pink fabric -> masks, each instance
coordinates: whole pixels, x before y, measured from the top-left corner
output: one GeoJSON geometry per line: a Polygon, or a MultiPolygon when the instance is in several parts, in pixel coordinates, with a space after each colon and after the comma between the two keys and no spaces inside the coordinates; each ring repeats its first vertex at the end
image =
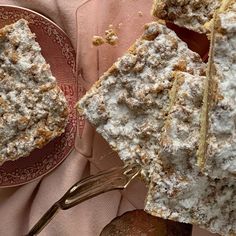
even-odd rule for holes
{"type": "MultiPolygon", "coordinates": [[[[93,130],[87,122],[82,141],[78,136],[77,141],[79,145],[79,149],[73,151],[69,157],[57,168],[53,172],[39,180],[22,186],[9,189],[0,189],[0,235],[9,236],[17,236],[25,234],[51,205],[61,197],[70,186],[85,176],[96,172],[100,169],[106,169],[116,165],[121,165],[121,162],[113,151],[112,152],[106,142],[97,134],[93,130]]],[[[66,211],[61,211],[43,231],[40,235],[45,236],[70,236],[74,235],[89,236],[95,236],[99,234],[103,227],[115,217],[129,210],[143,207],[144,197],[146,190],[142,183],[135,181],[124,192],[116,191],[103,194],[66,211]]],[[[65,30],[71,39],[74,46],[76,46],[76,22],[75,13],[78,5],[83,1],[81,0],[0,0],[0,4],[17,5],[31,9],[39,12],[50,18],[65,30]]],[[[211,235],[203,231],[194,230],[196,236],[209,236],[211,235]]]]}

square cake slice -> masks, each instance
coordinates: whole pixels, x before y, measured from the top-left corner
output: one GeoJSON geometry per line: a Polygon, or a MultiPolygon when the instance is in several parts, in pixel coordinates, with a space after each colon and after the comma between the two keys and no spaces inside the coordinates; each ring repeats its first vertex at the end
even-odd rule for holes
{"type": "Polygon", "coordinates": [[[205,33],[209,30],[205,26],[213,17],[215,10],[219,8],[221,4],[222,0],[154,0],[152,12],[153,16],[172,22],[181,27],[184,27],[197,32],[201,33],[205,33]]]}
{"type": "Polygon", "coordinates": [[[17,159],[29,155],[34,149],[43,147],[47,143],[54,138],[62,134],[65,130],[68,114],[68,109],[67,102],[63,93],[58,86],[55,77],[53,77],[49,66],[45,61],[41,53],[41,49],[39,45],[35,40],[35,35],[31,32],[26,20],[22,19],[12,24],[0,29],[0,165],[7,161],[17,159]]]}
{"type": "Polygon", "coordinates": [[[202,135],[200,143],[198,159],[198,163],[205,173],[216,178],[232,176],[236,177],[236,95],[236,13],[236,2],[231,0],[231,4],[228,4],[225,11],[221,11],[216,15],[214,23],[214,29],[212,32],[212,41],[210,61],[209,60],[210,65],[208,73],[208,86],[206,86],[202,114],[202,135]]]}
{"type": "Polygon", "coordinates": [[[172,71],[186,71],[195,75],[201,74],[205,74],[205,65],[197,54],[188,49],[187,45],[177,37],[175,33],[163,24],[157,22],[153,22],[146,25],[143,35],[136,41],[126,54],[117,60],[114,64],[87,93],[78,103],[79,109],[96,128],[98,133],[100,133],[113,149],[117,151],[121,159],[126,162],[139,162],[143,167],[144,176],[147,178],[152,170],[152,160],[156,158],[159,148],[160,134],[163,127],[164,118],[168,109],[169,103],[169,92],[173,83],[172,71]]]}
{"type": "Polygon", "coordinates": [[[198,225],[212,232],[224,235],[236,235],[236,184],[234,178],[227,178],[215,179],[203,174],[197,166],[196,154],[198,146],[200,123],[200,114],[203,96],[203,87],[206,77],[194,76],[187,73],[178,72],[174,73],[175,81],[171,91],[171,104],[161,137],[161,143],[157,161],[155,162],[155,167],[151,177],[151,182],[146,202],[145,210],[152,215],[171,220],[198,225]]]}

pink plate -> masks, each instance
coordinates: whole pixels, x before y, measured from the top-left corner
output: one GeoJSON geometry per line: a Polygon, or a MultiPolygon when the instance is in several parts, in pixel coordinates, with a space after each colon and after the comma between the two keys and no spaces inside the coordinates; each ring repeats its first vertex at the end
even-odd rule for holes
{"type": "Polygon", "coordinates": [[[0,187],[10,187],[24,184],[34,180],[50,172],[62,162],[70,153],[73,149],[77,123],[76,113],[74,107],[77,100],[78,90],[78,85],[75,76],[75,52],[69,39],[62,29],[60,29],[57,25],[47,18],[31,10],[14,6],[0,6],[0,27],[14,22],[21,18],[23,18],[27,20],[31,29],[36,35],[36,39],[39,43],[42,49],[42,53],[46,60],[51,65],[52,72],[57,79],[60,86],[64,92],[69,104],[70,110],[69,121],[65,132],[61,137],[57,138],[51,142],[42,149],[34,151],[30,156],[19,159],[19,160],[7,162],[0,167],[0,187]]]}

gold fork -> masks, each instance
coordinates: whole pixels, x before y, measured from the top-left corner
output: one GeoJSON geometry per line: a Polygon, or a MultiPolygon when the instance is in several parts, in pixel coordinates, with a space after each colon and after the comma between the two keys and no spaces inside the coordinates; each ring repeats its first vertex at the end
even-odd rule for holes
{"type": "Polygon", "coordinates": [[[103,193],[113,190],[121,189],[125,189],[134,178],[140,174],[141,168],[138,164],[125,165],[127,166],[113,168],[109,170],[100,172],[94,176],[90,176],[80,181],[75,184],[65,193],[63,197],[52,205],[49,209],[39,220],[33,227],[26,236],[32,236],[37,235],[46,227],[56,214],[60,210],[66,210],[77,205],[78,204],[84,201],[103,193]]]}

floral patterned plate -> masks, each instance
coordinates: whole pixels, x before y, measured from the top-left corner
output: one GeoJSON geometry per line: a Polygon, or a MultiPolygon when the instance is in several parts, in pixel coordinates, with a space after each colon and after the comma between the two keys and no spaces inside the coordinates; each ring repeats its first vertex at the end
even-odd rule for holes
{"type": "Polygon", "coordinates": [[[29,26],[36,35],[36,39],[39,43],[42,49],[42,53],[46,60],[50,65],[53,73],[56,78],[68,101],[70,109],[69,121],[64,134],[60,137],[53,140],[42,149],[33,151],[30,156],[18,159],[20,160],[5,162],[0,168],[0,187],[10,187],[24,184],[34,180],[50,172],[62,162],[70,153],[74,147],[74,141],[76,132],[77,122],[76,113],[74,107],[77,100],[78,90],[78,85],[75,76],[75,52],[69,39],[62,29],[60,29],[57,25],[47,18],[40,14],[31,10],[15,6],[0,5],[0,27],[10,24],[22,18],[26,19],[29,23],[29,26]]]}

